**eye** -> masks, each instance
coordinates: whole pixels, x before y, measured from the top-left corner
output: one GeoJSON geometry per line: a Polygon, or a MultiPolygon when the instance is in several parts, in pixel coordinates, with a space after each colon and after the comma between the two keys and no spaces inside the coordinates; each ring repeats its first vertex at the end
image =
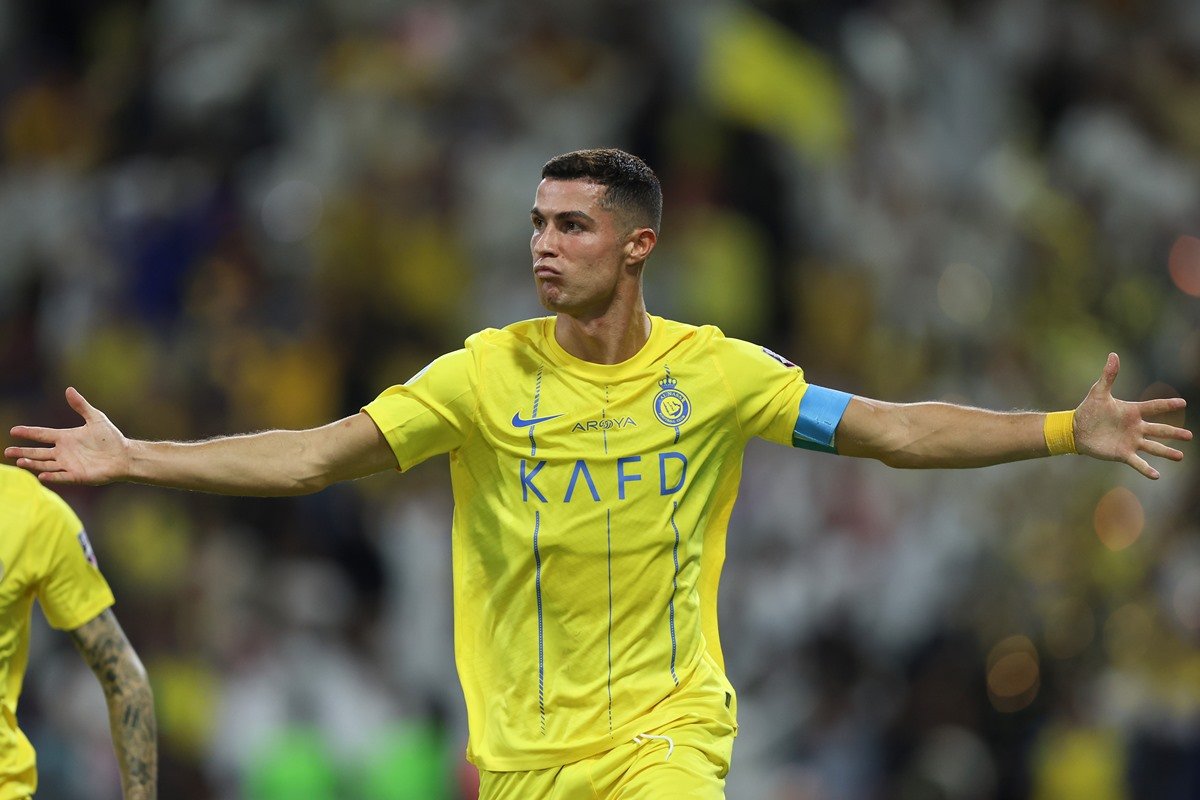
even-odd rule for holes
{"type": "Polygon", "coordinates": [[[532,217],[532,225],[535,231],[541,230],[544,226],[545,222],[543,218],[537,217],[532,217]]]}
{"type": "Polygon", "coordinates": [[[572,221],[565,221],[563,224],[564,231],[569,232],[578,232],[583,230],[582,226],[578,222],[572,221]]]}

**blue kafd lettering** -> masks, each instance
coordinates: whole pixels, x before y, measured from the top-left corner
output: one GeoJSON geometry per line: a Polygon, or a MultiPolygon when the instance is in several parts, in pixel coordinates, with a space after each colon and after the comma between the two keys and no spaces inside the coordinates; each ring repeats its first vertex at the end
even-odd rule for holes
{"type": "Polygon", "coordinates": [[[688,459],[681,453],[671,451],[659,454],[660,490],[660,495],[665,496],[676,493],[683,487],[686,477],[688,459]],[[678,479],[671,488],[667,486],[667,460],[678,460],[680,468],[678,479]]]}
{"type": "MultiPolygon", "coordinates": [[[[615,478],[618,500],[625,500],[628,493],[633,494],[629,485],[641,482],[645,476],[637,470],[643,456],[635,455],[617,458],[615,464],[607,458],[597,463],[583,459],[552,465],[542,474],[549,462],[545,460],[533,461],[520,459],[519,475],[523,501],[529,503],[531,494],[541,503],[548,503],[546,491],[555,494],[565,485],[562,503],[573,502],[577,494],[590,497],[593,502],[601,502],[603,498],[595,479],[598,469],[615,478]],[[580,478],[587,488],[585,493],[580,485],[580,478]],[[541,488],[535,482],[541,480],[541,488]]],[[[657,457],[659,481],[658,495],[664,497],[679,493],[686,484],[689,457],[678,451],[665,451],[645,457],[657,457]]],[[[602,481],[600,485],[611,487],[612,483],[602,481]]]]}
{"type": "Polygon", "coordinates": [[[581,459],[575,462],[575,466],[572,472],[563,502],[570,502],[575,488],[578,477],[582,474],[592,495],[593,500],[598,502],[600,498],[585,460],[581,459]]]}
{"type": "Polygon", "coordinates": [[[529,501],[529,492],[532,491],[542,503],[547,503],[546,497],[537,489],[533,482],[533,479],[547,463],[545,460],[539,461],[530,473],[526,473],[527,463],[525,459],[521,459],[520,472],[520,476],[524,503],[529,501]]]}

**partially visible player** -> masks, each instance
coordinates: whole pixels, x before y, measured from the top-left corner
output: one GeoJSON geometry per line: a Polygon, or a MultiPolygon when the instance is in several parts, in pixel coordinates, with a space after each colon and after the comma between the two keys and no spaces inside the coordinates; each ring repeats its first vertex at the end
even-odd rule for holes
{"type": "Polygon", "coordinates": [[[0,726],[0,800],[29,800],[38,788],[34,749],[17,725],[16,711],[28,660],[32,603],[36,597],[52,627],[69,632],[74,644],[99,681],[106,697],[114,747],[118,758],[125,800],[151,800],[156,797],[157,763],[156,723],[152,694],[145,670],[110,609],[115,600],[99,568],[82,524],[67,504],[25,471],[0,464],[0,686],[3,690],[0,726]]]}

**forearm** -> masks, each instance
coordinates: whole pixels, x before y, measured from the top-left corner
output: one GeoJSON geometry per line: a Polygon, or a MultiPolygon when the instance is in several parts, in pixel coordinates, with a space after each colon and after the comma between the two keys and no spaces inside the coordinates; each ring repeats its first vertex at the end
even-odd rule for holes
{"type": "Polygon", "coordinates": [[[112,740],[118,763],[125,800],[152,800],[156,797],[157,775],[157,735],[153,696],[144,669],[138,664],[127,669],[126,683],[121,692],[106,692],[112,740]]]}
{"type": "Polygon", "coordinates": [[[107,703],[113,746],[118,759],[124,797],[128,800],[152,800],[156,797],[157,774],[157,730],[153,696],[145,668],[123,632],[112,611],[108,609],[86,624],[70,632],[77,649],[99,682],[107,703]]]}
{"type": "Polygon", "coordinates": [[[157,442],[133,441],[129,443],[128,473],[127,480],[160,486],[231,495],[276,496],[308,494],[324,488],[331,480],[310,431],[292,431],[277,430],[244,435],[223,437],[197,442],[157,442]]]}
{"type": "Polygon", "coordinates": [[[859,398],[846,410],[850,420],[839,427],[836,442],[839,453],[876,459],[890,466],[901,468],[970,468],[987,466],[1049,455],[1044,432],[1046,414],[1038,412],[999,412],[944,403],[893,404],[859,398]]]}

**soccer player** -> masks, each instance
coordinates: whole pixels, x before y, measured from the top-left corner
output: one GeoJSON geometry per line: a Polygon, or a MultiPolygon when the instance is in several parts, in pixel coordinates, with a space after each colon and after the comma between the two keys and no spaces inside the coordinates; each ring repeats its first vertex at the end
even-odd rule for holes
{"type": "Polygon", "coordinates": [[[17,725],[17,704],[28,660],[32,603],[35,596],[52,627],[68,631],[74,644],[99,681],[106,698],[114,747],[118,758],[124,797],[128,800],[152,800],[156,795],[156,721],[151,691],[146,672],[112,612],[114,598],[98,566],[84,527],[69,506],[25,471],[0,464],[0,678],[3,689],[3,718],[0,725],[0,800],[29,800],[38,786],[34,750],[17,725]]]}
{"type": "Polygon", "coordinates": [[[715,609],[728,521],[739,483],[743,450],[751,436],[818,451],[873,458],[896,467],[974,467],[1069,452],[1126,463],[1151,479],[1159,476],[1141,454],[1180,460],[1183,453],[1157,440],[1189,440],[1190,431],[1147,420],[1185,406],[1181,398],[1125,403],[1110,394],[1119,364],[1114,354],[1077,410],[1054,413],[1002,413],[942,403],[891,404],[806,383],[802,369],[762,347],[727,337],[711,326],[694,327],[647,314],[641,274],[659,236],[662,196],[657,177],[641,160],[617,149],[565,153],[544,165],[531,212],[532,273],[540,301],[553,315],[481,332],[348,418],[307,431],[272,431],[186,443],[131,440],[72,388],[66,399],[84,420],[77,429],[14,427],[11,434],[41,445],[6,448],[5,454],[49,483],[138,482],[229,494],[293,495],[449,453],[455,503],[452,534],[456,657],[469,717],[468,757],[479,767],[484,800],[547,798],[721,798],[736,728],[736,696],[724,673],[715,609]]]}

